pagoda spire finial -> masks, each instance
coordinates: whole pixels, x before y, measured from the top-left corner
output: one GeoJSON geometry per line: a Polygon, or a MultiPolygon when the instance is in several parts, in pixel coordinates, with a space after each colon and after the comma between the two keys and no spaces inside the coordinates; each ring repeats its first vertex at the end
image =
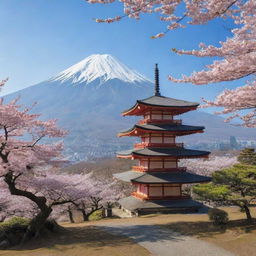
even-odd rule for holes
{"type": "Polygon", "coordinates": [[[155,64],[155,96],[161,96],[160,92],[159,79],[159,73],[158,64],[155,64]]]}

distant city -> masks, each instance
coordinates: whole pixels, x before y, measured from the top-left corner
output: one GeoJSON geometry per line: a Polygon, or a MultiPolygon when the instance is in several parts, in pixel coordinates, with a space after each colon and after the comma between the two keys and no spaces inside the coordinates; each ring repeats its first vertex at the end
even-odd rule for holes
{"type": "Polygon", "coordinates": [[[242,140],[238,139],[234,136],[230,136],[229,140],[225,140],[221,142],[220,141],[212,142],[207,142],[209,143],[204,142],[195,144],[186,144],[190,147],[196,149],[218,150],[222,151],[231,150],[239,150],[248,147],[256,148],[256,140],[242,140]]]}
{"type": "MultiPolygon", "coordinates": [[[[65,154],[68,158],[71,163],[75,163],[81,161],[85,161],[94,160],[98,158],[108,158],[116,156],[116,152],[132,148],[132,142],[136,141],[133,139],[128,140],[121,144],[118,138],[108,142],[107,144],[101,143],[97,139],[93,140],[90,138],[86,139],[88,140],[84,139],[84,146],[83,146],[75,151],[73,148],[69,147],[66,148],[65,154]]],[[[229,140],[217,141],[202,142],[192,143],[185,143],[186,147],[192,149],[215,151],[240,150],[247,147],[256,148],[256,140],[242,140],[238,139],[234,136],[230,136],[229,140]]]]}

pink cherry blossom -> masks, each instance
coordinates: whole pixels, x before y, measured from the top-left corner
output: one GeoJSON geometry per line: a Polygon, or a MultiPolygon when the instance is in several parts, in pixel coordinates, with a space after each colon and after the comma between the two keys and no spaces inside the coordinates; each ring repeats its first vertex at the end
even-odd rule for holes
{"type": "MultiPolygon", "coordinates": [[[[30,114],[31,108],[25,108],[19,105],[17,99],[5,104],[3,98],[0,101],[0,189],[3,188],[1,192],[6,195],[9,193],[7,205],[4,203],[6,209],[10,209],[9,203],[18,198],[22,202],[29,202],[28,206],[33,205],[32,209],[37,209],[37,213],[32,220],[25,236],[26,239],[39,232],[43,227],[46,220],[52,212],[52,207],[58,205],[70,202],[70,196],[73,192],[72,184],[67,178],[66,182],[54,173],[54,167],[62,164],[64,160],[61,154],[63,147],[62,142],[54,142],[49,139],[56,138],[62,138],[67,132],[57,127],[56,120],[42,121],[38,119],[40,115],[36,114],[30,114]]],[[[19,208],[19,203],[15,205],[19,208]]]]}
{"type": "MultiPolygon", "coordinates": [[[[245,126],[250,127],[256,127],[256,119],[255,115],[256,101],[255,87],[256,61],[256,0],[198,0],[194,1],[188,0],[174,0],[170,1],[162,0],[136,0],[132,1],[128,0],[121,0],[124,6],[124,15],[119,17],[116,21],[126,17],[140,19],[141,14],[147,13],[148,14],[157,13],[161,21],[166,22],[166,31],[150,37],[154,39],[163,37],[168,31],[185,27],[191,25],[207,24],[211,20],[218,18],[233,20],[234,27],[231,31],[232,35],[224,41],[220,42],[220,46],[208,45],[201,43],[198,50],[181,50],[173,49],[174,52],[184,55],[190,55],[200,57],[218,57],[218,60],[214,60],[211,64],[207,65],[205,69],[195,72],[188,76],[183,75],[179,80],[169,75],[169,79],[174,82],[191,83],[198,85],[203,85],[211,83],[215,83],[238,80],[242,78],[248,77],[248,82],[244,82],[238,90],[226,90],[218,96],[215,101],[206,101],[204,107],[216,106],[224,109],[217,113],[221,114],[225,113],[230,115],[225,121],[229,121],[235,118],[240,118],[245,126]]],[[[111,3],[115,1],[103,0],[89,0],[90,3],[111,3]]],[[[100,22],[111,22],[116,20],[114,19],[101,19],[100,22]]]]}
{"type": "Polygon", "coordinates": [[[237,157],[236,157],[216,156],[214,157],[209,158],[211,159],[197,159],[195,160],[191,159],[187,159],[181,160],[181,161],[180,165],[186,167],[188,171],[196,174],[210,176],[214,172],[232,166],[237,163],[237,157]]]}

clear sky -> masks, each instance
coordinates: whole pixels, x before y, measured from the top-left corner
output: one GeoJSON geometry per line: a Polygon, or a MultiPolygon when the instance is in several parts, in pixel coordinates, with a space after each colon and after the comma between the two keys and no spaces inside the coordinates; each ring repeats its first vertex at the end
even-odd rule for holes
{"type": "Polygon", "coordinates": [[[211,99],[226,87],[233,88],[242,82],[202,86],[188,85],[175,85],[167,80],[168,73],[178,78],[183,74],[188,74],[195,70],[199,70],[211,61],[207,58],[199,58],[188,56],[180,56],[170,51],[172,48],[193,49],[201,42],[210,43],[216,45],[222,40],[231,35],[229,31],[232,25],[226,21],[215,21],[207,25],[197,26],[190,26],[189,28],[170,32],[163,38],[154,40],[149,37],[165,30],[165,23],[159,21],[158,17],[154,15],[144,15],[141,21],[133,20],[126,18],[119,22],[108,24],[99,24],[94,22],[92,18],[105,18],[122,14],[122,5],[118,3],[110,5],[91,5],[82,0],[0,0],[0,78],[10,77],[10,81],[0,95],[12,92],[43,81],[83,59],[91,54],[100,53],[110,54],[117,58],[125,64],[152,79],[154,63],[159,63],[161,78],[162,92],[168,96],[199,101],[202,96],[211,99]]]}

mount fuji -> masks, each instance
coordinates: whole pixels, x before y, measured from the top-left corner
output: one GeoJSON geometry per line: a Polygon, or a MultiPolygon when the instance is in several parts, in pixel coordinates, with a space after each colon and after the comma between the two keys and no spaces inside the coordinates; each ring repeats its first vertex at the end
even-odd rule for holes
{"type": "Polygon", "coordinates": [[[133,70],[132,70],[110,55],[105,54],[101,55],[99,54],[95,54],[88,57],[80,62],[61,72],[49,81],[58,81],[61,83],[67,83],[75,85],[81,84],[86,85],[98,84],[100,86],[111,80],[117,79],[123,82],[128,83],[133,83],[134,85],[143,84],[146,82],[151,83],[147,78],[133,70]]]}
{"type": "MultiPolygon", "coordinates": [[[[116,135],[119,131],[130,127],[136,122],[136,118],[122,118],[120,113],[134,104],[137,99],[147,98],[153,94],[153,83],[149,79],[128,67],[110,55],[104,54],[95,54],[86,58],[80,62],[61,72],[48,80],[8,95],[3,98],[7,101],[20,96],[20,104],[27,106],[31,106],[34,102],[38,102],[32,110],[36,113],[42,113],[42,119],[57,118],[60,126],[69,131],[69,135],[65,138],[66,153],[72,160],[76,161],[99,157],[113,156],[117,150],[123,149],[131,146],[131,139],[117,139],[116,135]]],[[[222,118],[202,112],[194,111],[184,115],[184,123],[198,125],[202,125],[206,126],[206,133],[198,135],[190,136],[190,143],[201,141],[211,141],[228,139],[231,134],[242,139],[253,139],[253,130],[235,127],[224,123],[222,118]]]]}

